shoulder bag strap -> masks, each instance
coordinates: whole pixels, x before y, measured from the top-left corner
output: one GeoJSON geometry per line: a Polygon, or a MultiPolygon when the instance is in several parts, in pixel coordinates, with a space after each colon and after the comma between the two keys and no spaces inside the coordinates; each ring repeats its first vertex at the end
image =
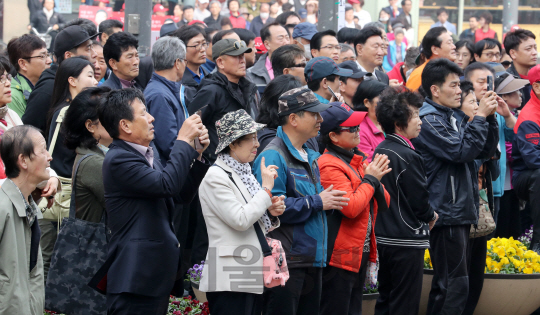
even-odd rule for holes
{"type": "Polygon", "coordinates": [[[52,157],[56,143],[58,135],[60,130],[61,124],[63,121],[66,112],[69,107],[69,105],[63,108],[62,108],[56,120],[56,125],[53,137],[50,144],[49,151],[49,153],[52,157]]]}
{"type": "Polygon", "coordinates": [[[180,90],[180,99],[182,107],[183,107],[184,115],[185,116],[184,119],[187,119],[189,116],[187,108],[185,102],[185,85],[182,84],[180,90]]]}
{"type": "Polygon", "coordinates": [[[73,174],[72,183],[71,199],[70,204],[69,218],[75,218],[75,214],[76,210],[75,203],[76,187],[77,179],[76,181],[77,173],[78,169],[82,161],[91,156],[96,154],[86,154],[81,158],[75,166],[73,174]]]}
{"type": "MultiPolygon", "coordinates": [[[[266,239],[258,222],[258,221],[254,223],[254,228],[256,232],[258,239],[260,243],[264,258],[265,257],[270,256],[272,255],[272,251],[266,240],[266,239]]],[[[244,200],[247,204],[247,201],[241,192],[240,188],[238,186],[234,180],[231,173],[227,171],[220,166],[216,164],[212,165],[220,168],[227,174],[229,178],[237,188],[244,199],[244,200]]]]}

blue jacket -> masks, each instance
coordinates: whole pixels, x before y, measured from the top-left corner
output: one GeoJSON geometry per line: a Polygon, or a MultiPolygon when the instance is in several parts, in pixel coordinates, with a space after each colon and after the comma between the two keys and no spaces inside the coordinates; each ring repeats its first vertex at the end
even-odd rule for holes
{"type": "Polygon", "coordinates": [[[91,281],[91,287],[105,288],[99,284],[106,277],[106,293],[129,293],[157,297],[165,297],[169,295],[177,276],[179,269],[180,245],[175,234],[171,218],[175,209],[172,197],[181,196],[183,203],[191,202],[209,166],[195,160],[199,154],[185,141],[175,141],[167,164],[163,167],[158,159],[154,159],[152,167],[141,153],[122,140],[114,139],[103,163],[103,178],[107,215],[107,227],[109,231],[108,255],[105,263],[91,281]]]}
{"type": "Polygon", "coordinates": [[[427,98],[420,110],[420,115],[423,125],[419,136],[412,140],[414,146],[424,159],[429,193],[429,202],[439,216],[436,226],[476,224],[478,217],[479,199],[477,174],[474,160],[492,157],[497,148],[498,136],[498,129],[497,122],[494,116],[485,117],[475,116],[471,122],[467,122],[469,118],[461,110],[444,107],[427,98]],[[452,122],[455,118],[455,129],[452,122]]]}
{"type": "Polygon", "coordinates": [[[181,103],[180,94],[181,86],[180,82],[174,82],[154,73],[144,92],[148,112],[155,118],[155,136],[154,141],[160,155],[162,165],[165,165],[168,160],[171,150],[174,144],[180,129],[185,119],[189,116],[186,105],[181,103]]]}
{"type": "MultiPolygon", "coordinates": [[[[101,86],[105,86],[109,87],[113,90],[116,90],[123,89],[123,87],[119,79],[114,73],[112,71],[109,77],[101,86]]],[[[139,83],[137,82],[135,82],[134,88],[136,88],[142,91],[143,89],[139,83]]]]}
{"type": "MultiPolygon", "coordinates": [[[[394,39],[389,43],[388,50],[388,54],[384,57],[383,62],[383,67],[387,73],[388,72],[391,71],[394,66],[398,63],[396,58],[397,54],[397,46],[394,39]]],[[[405,59],[406,53],[406,47],[405,43],[402,42],[401,47],[401,51],[402,61],[406,60],[405,59]]]]}
{"type": "Polygon", "coordinates": [[[493,193],[494,197],[501,197],[504,193],[505,180],[507,163],[506,152],[506,146],[505,142],[508,141],[512,142],[514,138],[514,134],[513,129],[506,126],[505,119],[497,113],[495,115],[497,119],[499,127],[499,148],[501,152],[499,162],[500,170],[500,174],[497,180],[493,181],[493,193]]]}
{"type": "Polygon", "coordinates": [[[308,154],[309,162],[305,162],[289,140],[282,127],[278,127],[276,136],[254,162],[253,170],[258,181],[262,183],[260,168],[261,158],[265,157],[265,164],[278,166],[278,177],[275,181],[272,193],[275,196],[285,195],[286,210],[280,217],[281,227],[269,233],[269,237],[275,238],[281,241],[285,252],[289,268],[316,267],[326,267],[327,238],[328,232],[326,215],[323,210],[323,203],[319,194],[324,190],[320,182],[320,174],[316,159],[321,155],[310,149],[304,143],[303,148],[308,154]]]}

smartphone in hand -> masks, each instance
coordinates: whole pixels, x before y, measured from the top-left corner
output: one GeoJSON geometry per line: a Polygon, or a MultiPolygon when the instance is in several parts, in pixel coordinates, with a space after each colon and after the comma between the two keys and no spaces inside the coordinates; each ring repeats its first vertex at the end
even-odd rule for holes
{"type": "MultiPolygon", "coordinates": [[[[203,149],[203,147],[200,142],[199,138],[198,137],[194,139],[195,145],[195,150],[199,150],[203,149]]],[[[202,109],[209,105],[206,105],[202,107],[197,111],[196,112],[197,115],[202,118],[202,109]]]]}
{"type": "Polygon", "coordinates": [[[493,91],[493,76],[489,75],[488,77],[487,75],[487,91],[493,91]]]}
{"type": "Polygon", "coordinates": [[[329,91],[330,91],[334,98],[335,99],[334,102],[338,102],[339,100],[335,93],[334,92],[331,88],[332,87],[328,86],[329,91]]]}

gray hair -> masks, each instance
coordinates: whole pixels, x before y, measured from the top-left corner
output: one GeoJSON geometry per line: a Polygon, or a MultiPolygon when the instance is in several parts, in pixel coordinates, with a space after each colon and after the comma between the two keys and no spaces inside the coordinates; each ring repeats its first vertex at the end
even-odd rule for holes
{"type": "Polygon", "coordinates": [[[418,47],[409,47],[406,52],[406,56],[404,61],[406,66],[410,69],[414,69],[416,66],[416,60],[417,58],[420,54],[420,48],[418,47]]]}
{"type": "Polygon", "coordinates": [[[213,0],[209,3],[209,7],[210,7],[214,4],[218,4],[220,7],[221,9],[222,5],[221,2],[218,0],[213,0]]]}
{"type": "Polygon", "coordinates": [[[385,28],[384,24],[378,21],[374,21],[372,22],[366,23],[363,28],[364,28],[368,27],[373,26],[380,29],[385,30],[385,28]]]}
{"type": "Polygon", "coordinates": [[[186,59],[186,47],[182,40],[177,37],[173,36],[165,36],[157,40],[153,46],[151,55],[154,66],[154,71],[160,71],[170,69],[174,66],[175,61],[178,59],[186,59]]]}
{"type": "Polygon", "coordinates": [[[341,53],[342,53],[346,52],[350,50],[354,52],[355,52],[352,46],[348,44],[342,43],[339,44],[341,48],[341,53]]]}

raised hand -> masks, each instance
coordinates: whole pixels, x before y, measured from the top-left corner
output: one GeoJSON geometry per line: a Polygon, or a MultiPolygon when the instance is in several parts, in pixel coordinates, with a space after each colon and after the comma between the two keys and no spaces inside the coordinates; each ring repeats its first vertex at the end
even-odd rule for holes
{"type": "Polygon", "coordinates": [[[348,205],[349,198],[343,197],[346,193],[345,191],[333,190],[333,185],[332,185],[319,194],[322,200],[323,204],[323,210],[332,210],[334,209],[338,210],[342,210],[344,206],[348,205]]]}
{"type": "Polygon", "coordinates": [[[387,155],[381,154],[376,154],[374,158],[370,164],[366,167],[365,168],[365,173],[366,175],[370,175],[375,177],[380,181],[385,174],[389,173],[392,169],[388,167],[390,160],[389,160],[387,155]]]}
{"type": "Polygon", "coordinates": [[[278,176],[277,171],[278,167],[274,165],[265,166],[265,158],[263,157],[262,156],[260,168],[261,169],[262,187],[267,189],[271,191],[273,189],[274,185],[274,181],[278,176]]]}

